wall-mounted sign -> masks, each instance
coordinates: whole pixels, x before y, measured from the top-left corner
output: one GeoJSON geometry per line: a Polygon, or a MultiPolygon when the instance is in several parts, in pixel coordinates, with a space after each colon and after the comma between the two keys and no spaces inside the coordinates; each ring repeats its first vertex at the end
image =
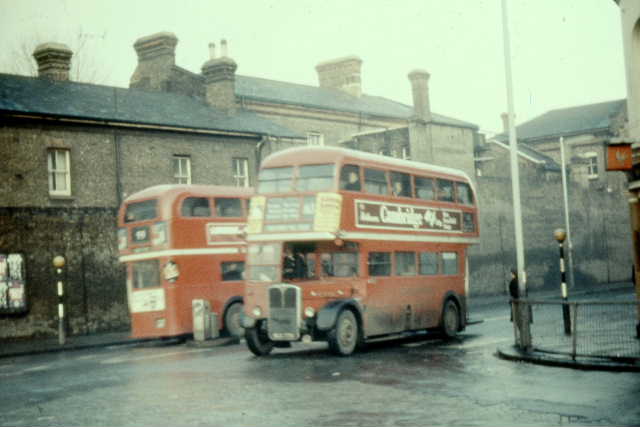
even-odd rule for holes
{"type": "Polygon", "coordinates": [[[25,283],[25,270],[24,255],[17,253],[10,253],[8,254],[0,253],[0,312],[9,313],[21,312],[27,310],[27,305],[25,283]]]}
{"type": "Polygon", "coordinates": [[[632,154],[632,149],[631,144],[614,144],[607,146],[607,160],[606,171],[625,171],[633,169],[632,154]]]}

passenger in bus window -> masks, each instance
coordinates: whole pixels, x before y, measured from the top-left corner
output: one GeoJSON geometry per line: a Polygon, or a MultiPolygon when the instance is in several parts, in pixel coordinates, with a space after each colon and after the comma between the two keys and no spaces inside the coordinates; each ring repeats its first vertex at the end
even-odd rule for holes
{"type": "Polygon", "coordinates": [[[341,189],[349,191],[360,191],[361,189],[360,181],[359,176],[359,167],[355,165],[346,165],[342,168],[341,175],[341,189]]]}
{"type": "Polygon", "coordinates": [[[333,271],[333,267],[331,257],[331,255],[327,253],[323,253],[322,255],[321,253],[321,261],[322,275],[325,276],[332,276],[334,275],[333,271]]]}
{"type": "Polygon", "coordinates": [[[392,193],[394,196],[409,197],[411,196],[411,192],[410,177],[408,174],[395,172],[391,172],[392,189],[392,193]]]}
{"type": "Polygon", "coordinates": [[[305,258],[303,254],[299,252],[294,253],[294,278],[304,279],[307,278],[307,264],[305,258]]]}
{"type": "Polygon", "coordinates": [[[229,281],[242,280],[243,278],[244,263],[238,262],[223,262],[222,265],[222,281],[229,281]]]}

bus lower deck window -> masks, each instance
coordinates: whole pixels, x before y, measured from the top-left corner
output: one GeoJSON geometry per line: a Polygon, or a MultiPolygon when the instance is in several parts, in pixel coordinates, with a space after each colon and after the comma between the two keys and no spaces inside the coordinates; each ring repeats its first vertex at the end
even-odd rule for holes
{"type": "Polygon", "coordinates": [[[448,275],[453,275],[458,274],[458,262],[457,253],[453,252],[442,252],[443,268],[443,274],[448,275]]]}
{"type": "Polygon", "coordinates": [[[391,276],[391,254],[387,252],[370,252],[368,260],[369,262],[369,276],[391,276]]]}

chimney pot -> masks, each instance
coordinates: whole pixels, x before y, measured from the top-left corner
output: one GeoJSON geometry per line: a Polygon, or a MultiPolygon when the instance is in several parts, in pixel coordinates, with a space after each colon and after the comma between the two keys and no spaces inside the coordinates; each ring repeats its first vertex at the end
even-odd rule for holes
{"type": "Polygon", "coordinates": [[[59,43],[45,43],[37,46],[32,54],[38,65],[38,76],[42,78],[47,78],[56,81],[68,81],[71,59],[73,53],[67,45],[59,43]]]}
{"type": "Polygon", "coordinates": [[[505,134],[509,132],[509,117],[508,113],[504,112],[501,115],[502,122],[503,126],[503,131],[505,134]]]}
{"type": "Polygon", "coordinates": [[[209,43],[209,47],[210,59],[215,59],[216,55],[215,50],[215,43],[209,43]]]}
{"type": "Polygon", "coordinates": [[[226,39],[222,39],[221,42],[221,56],[224,57],[228,57],[228,50],[227,41],[226,39]]]}

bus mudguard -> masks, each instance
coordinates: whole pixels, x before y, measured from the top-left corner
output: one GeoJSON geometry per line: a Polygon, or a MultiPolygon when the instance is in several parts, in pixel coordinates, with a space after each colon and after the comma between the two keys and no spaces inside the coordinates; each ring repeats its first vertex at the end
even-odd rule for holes
{"type": "Polygon", "coordinates": [[[317,329],[321,331],[328,331],[334,327],[338,316],[342,309],[348,307],[353,308],[356,313],[356,316],[362,319],[362,310],[359,302],[354,299],[344,299],[340,300],[331,301],[321,309],[319,311],[317,315],[316,324],[317,329]]]}

